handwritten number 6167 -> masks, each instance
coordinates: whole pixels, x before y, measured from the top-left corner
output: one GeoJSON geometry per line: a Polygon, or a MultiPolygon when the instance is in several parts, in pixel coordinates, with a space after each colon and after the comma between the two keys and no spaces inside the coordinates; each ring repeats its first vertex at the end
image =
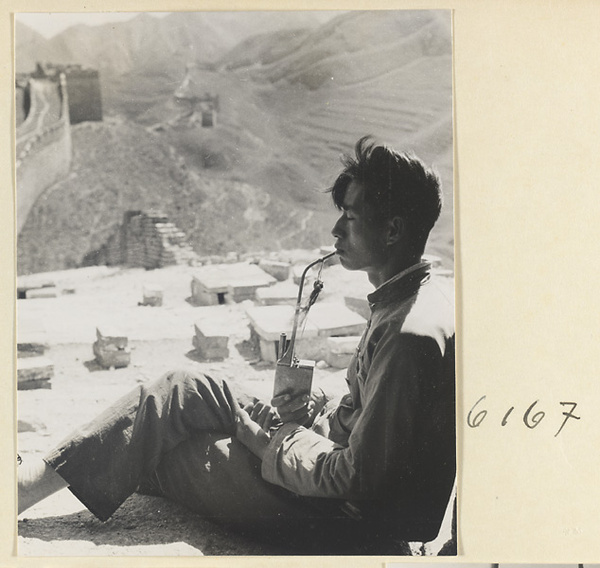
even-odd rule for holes
{"type": "MultiPolygon", "coordinates": [[[[478,428],[486,418],[488,411],[480,406],[486,398],[486,394],[476,402],[470,410],[467,416],[467,425],[472,428],[478,428]]],[[[523,424],[530,429],[536,428],[546,416],[545,412],[541,410],[534,410],[539,400],[536,400],[527,408],[522,417],[523,424]]],[[[562,407],[571,407],[566,411],[561,412],[564,418],[559,429],[554,436],[558,436],[569,419],[579,420],[581,417],[574,414],[577,403],[573,402],[559,402],[562,407]]],[[[512,405],[504,415],[500,426],[506,426],[509,420],[510,415],[516,408],[512,405]]]]}

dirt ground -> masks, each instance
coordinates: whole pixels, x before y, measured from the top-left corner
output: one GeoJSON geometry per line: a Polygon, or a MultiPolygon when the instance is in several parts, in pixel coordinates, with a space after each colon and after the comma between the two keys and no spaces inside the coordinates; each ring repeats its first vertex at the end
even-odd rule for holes
{"type": "MultiPolygon", "coordinates": [[[[177,266],[153,271],[99,267],[46,274],[40,278],[52,280],[63,293],[54,298],[18,300],[18,320],[21,331],[30,326],[44,328],[48,346],[45,355],[55,363],[51,389],[19,390],[17,394],[18,450],[24,461],[42,456],[74,428],[88,421],[133,387],[152,381],[173,368],[188,368],[225,378],[245,391],[269,399],[275,366],[260,361],[250,342],[250,334],[244,304],[196,307],[189,302],[192,268],[177,266]],[[217,318],[231,329],[229,344],[230,357],[223,361],[206,362],[198,359],[192,347],[193,323],[205,318],[217,318]],[[121,369],[103,369],[95,362],[92,350],[97,325],[116,327],[128,335],[131,352],[131,365],[121,369]],[[163,289],[163,307],[140,306],[145,283],[159,284],[163,289]]],[[[180,506],[161,498],[134,494],[107,523],[98,522],[66,488],[23,513],[18,519],[18,554],[25,556],[114,556],[137,555],[165,556],[282,554],[282,550],[274,550],[210,523],[180,506]]],[[[324,269],[323,301],[343,301],[344,290],[369,292],[370,286],[362,274],[349,273],[337,266],[324,269]]],[[[315,384],[343,388],[344,371],[319,365],[315,372],[315,384]]]]}

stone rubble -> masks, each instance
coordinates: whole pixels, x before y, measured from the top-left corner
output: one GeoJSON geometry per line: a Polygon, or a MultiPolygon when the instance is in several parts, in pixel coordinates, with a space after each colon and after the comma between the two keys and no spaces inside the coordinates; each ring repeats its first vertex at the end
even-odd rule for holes
{"type": "Polygon", "coordinates": [[[96,329],[97,339],[93,345],[93,352],[99,365],[104,368],[119,368],[128,366],[131,359],[131,353],[128,347],[128,338],[119,331],[98,327],[96,329]]]}

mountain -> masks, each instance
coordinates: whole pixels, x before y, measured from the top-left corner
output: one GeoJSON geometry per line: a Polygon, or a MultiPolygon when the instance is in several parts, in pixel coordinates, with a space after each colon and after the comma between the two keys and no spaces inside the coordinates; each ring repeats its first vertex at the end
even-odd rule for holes
{"type": "Polygon", "coordinates": [[[279,81],[298,82],[311,89],[315,89],[330,81],[340,85],[353,84],[394,71],[420,58],[451,55],[449,20],[438,12],[424,11],[367,11],[347,13],[325,24],[309,36],[291,52],[271,62],[264,62],[257,68],[253,68],[253,74],[272,83],[279,81]]]}
{"type": "Polygon", "coordinates": [[[108,112],[125,113],[132,117],[152,106],[156,97],[164,99],[171,95],[175,84],[182,80],[188,63],[193,62],[207,68],[242,41],[260,30],[265,33],[292,28],[314,29],[338,12],[314,11],[298,12],[283,11],[279,12],[266,11],[262,12],[175,12],[161,19],[142,13],[129,21],[108,23],[96,26],[75,25],[48,40],[19,23],[16,38],[16,72],[32,72],[40,59],[57,64],[76,63],[99,70],[103,80],[103,93],[104,107],[108,112]],[[30,34],[35,34],[43,41],[30,48],[30,34]]]}
{"type": "Polygon", "coordinates": [[[216,60],[239,43],[260,30],[265,33],[291,28],[314,28],[332,17],[335,12],[266,12],[174,12],[160,19],[142,12],[131,20],[92,26],[81,24],[73,26],[48,40],[21,23],[17,21],[16,46],[18,72],[31,72],[39,58],[21,56],[30,53],[41,53],[37,39],[31,49],[27,49],[34,35],[43,40],[44,60],[60,63],[77,63],[95,68],[113,75],[128,73],[139,69],[150,73],[153,68],[163,71],[176,67],[178,61],[184,63],[192,61],[208,64],[216,60]]]}
{"type": "Polygon", "coordinates": [[[440,255],[449,267],[453,261],[453,191],[451,35],[449,12],[395,10],[325,14],[318,12],[210,13],[174,13],[160,20],[143,14],[130,21],[91,28],[77,25],[49,41],[44,60],[77,62],[100,68],[106,119],[102,128],[74,128],[74,147],[88,151],[75,151],[73,170],[78,176],[58,184],[39,201],[19,238],[19,263],[26,271],[51,270],[65,262],[65,253],[51,251],[58,241],[71,250],[68,262],[75,266],[86,252],[100,245],[99,237],[121,220],[123,208],[159,207],[189,235],[195,249],[202,254],[298,246],[309,247],[331,241],[328,232],[335,215],[323,190],[332,183],[340,167],[339,154],[351,151],[356,139],[368,133],[401,150],[411,151],[436,168],[442,178],[447,205],[430,239],[432,253],[440,255]],[[213,128],[202,128],[197,111],[172,96],[187,75],[190,96],[219,95],[217,122],[213,128]],[[76,210],[86,213],[82,219],[62,213],[64,200],[87,202],[76,210]],[[72,224],[77,245],[64,240],[72,224]],[[110,153],[100,147],[110,143],[110,153]]]}
{"type": "Polygon", "coordinates": [[[36,64],[40,59],[40,55],[44,53],[47,45],[47,40],[40,34],[19,21],[15,21],[15,64],[17,73],[27,73],[35,70],[36,64]]]}
{"type": "MultiPolygon", "coordinates": [[[[229,145],[233,154],[246,134],[255,142],[243,147],[247,163],[243,170],[246,175],[252,173],[251,164],[286,162],[289,158],[307,165],[303,180],[309,184],[298,194],[306,196],[323,175],[333,175],[338,165],[339,152],[351,150],[352,143],[362,135],[371,133],[400,148],[411,149],[427,161],[437,163],[450,190],[452,182],[451,51],[449,19],[439,12],[423,11],[374,11],[344,13],[312,31],[291,29],[251,36],[219,60],[213,69],[197,67],[189,72],[197,97],[207,92],[226,93],[221,99],[220,128],[234,136],[229,145]]],[[[148,124],[169,117],[174,120],[180,110],[169,100],[138,115],[137,119],[148,124]]]]}

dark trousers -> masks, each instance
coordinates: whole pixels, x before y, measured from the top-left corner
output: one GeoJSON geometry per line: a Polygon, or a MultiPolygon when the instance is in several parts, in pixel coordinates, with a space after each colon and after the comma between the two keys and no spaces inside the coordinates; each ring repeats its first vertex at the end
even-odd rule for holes
{"type": "Polygon", "coordinates": [[[374,524],[353,519],[344,513],[338,500],[301,497],[263,480],[260,471],[260,461],[235,439],[234,398],[227,384],[203,375],[178,371],[167,374],[155,383],[131,392],[86,426],[76,431],[45,457],[45,461],[65,479],[73,493],[98,519],[105,520],[136,490],[158,493],[178,502],[207,518],[234,528],[241,533],[285,547],[292,554],[411,554],[406,543],[382,534],[374,524]]]}

